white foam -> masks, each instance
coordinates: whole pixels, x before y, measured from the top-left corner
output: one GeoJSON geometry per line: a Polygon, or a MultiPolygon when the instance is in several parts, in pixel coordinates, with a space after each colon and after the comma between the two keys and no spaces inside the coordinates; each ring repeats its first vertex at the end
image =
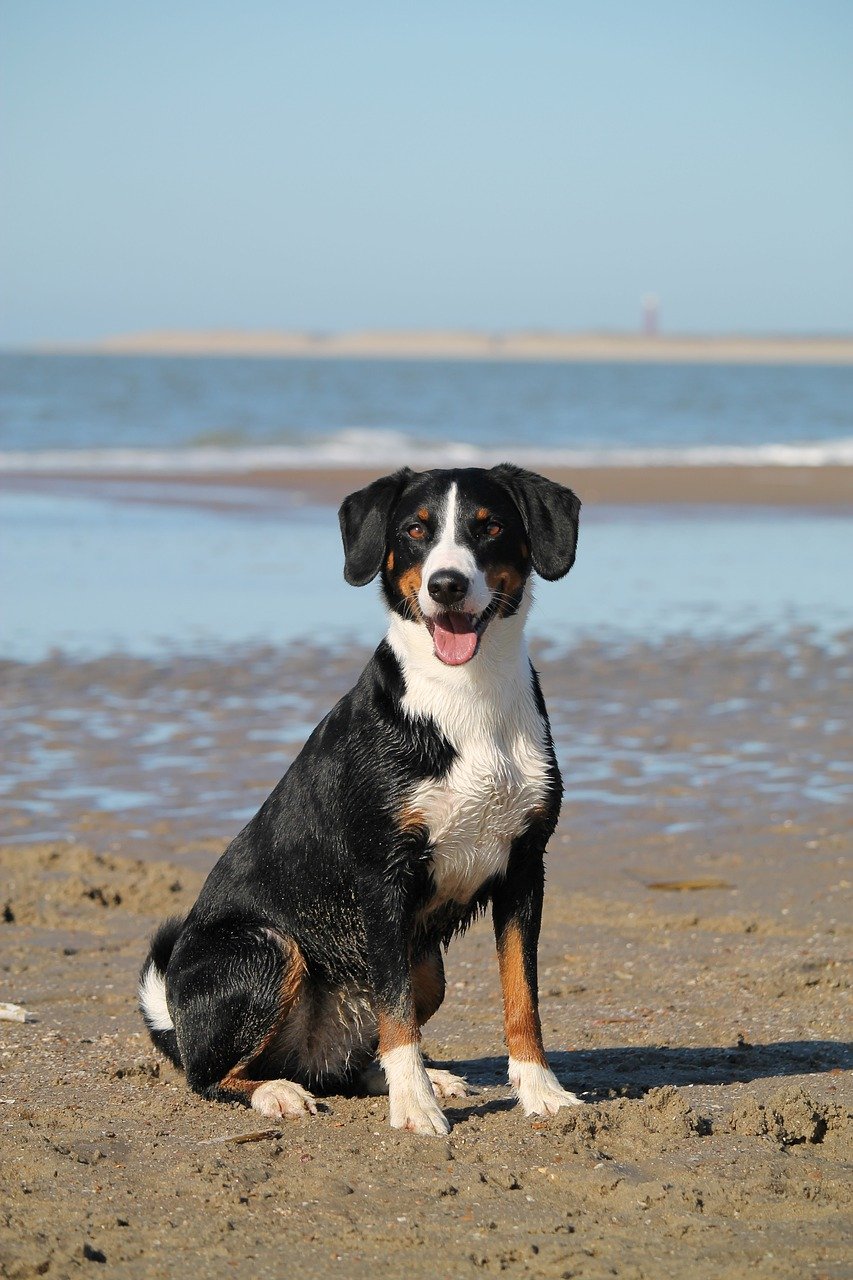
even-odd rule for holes
{"type": "Polygon", "coordinates": [[[747,445],[719,444],[672,447],[587,448],[533,447],[509,444],[487,448],[456,442],[424,443],[398,431],[350,429],[311,444],[224,447],[195,446],[173,449],[145,448],[97,448],[0,451],[0,473],[200,475],[244,474],[255,471],[350,467],[388,468],[405,463],[421,469],[437,466],[490,466],[507,459],[539,470],[554,467],[770,466],[811,467],[853,465],[853,437],[792,443],[774,442],[747,445]]]}

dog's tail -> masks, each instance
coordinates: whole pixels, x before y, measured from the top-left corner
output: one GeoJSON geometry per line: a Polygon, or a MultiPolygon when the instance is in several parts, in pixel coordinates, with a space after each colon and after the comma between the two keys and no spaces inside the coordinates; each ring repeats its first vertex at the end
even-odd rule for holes
{"type": "Polygon", "coordinates": [[[168,1007],[166,997],[165,974],[175,944],[183,927],[184,921],[182,917],[171,917],[163,922],[152,937],[149,953],[141,969],[138,985],[138,997],[140,1011],[155,1047],[178,1068],[182,1067],[175,1029],[168,1007]]]}

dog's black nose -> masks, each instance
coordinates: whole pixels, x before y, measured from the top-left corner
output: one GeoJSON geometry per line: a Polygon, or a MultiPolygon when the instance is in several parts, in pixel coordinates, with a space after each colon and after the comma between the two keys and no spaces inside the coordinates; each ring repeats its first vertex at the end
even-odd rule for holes
{"type": "Polygon", "coordinates": [[[427,586],[430,597],[439,604],[447,607],[458,604],[464,599],[469,587],[469,580],[463,573],[450,569],[436,571],[430,576],[427,586]]]}

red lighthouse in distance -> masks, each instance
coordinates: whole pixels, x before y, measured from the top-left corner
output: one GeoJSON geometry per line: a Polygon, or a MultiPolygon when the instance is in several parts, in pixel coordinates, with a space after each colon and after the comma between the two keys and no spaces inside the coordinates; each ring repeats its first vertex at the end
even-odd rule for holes
{"type": "Polygon", "coordinates": [[[655,337],[659,334],[660,306],[659,299],[656,295],[648,294],[643,297],[642,304],[642,331],[645,337],[655,337]]]}

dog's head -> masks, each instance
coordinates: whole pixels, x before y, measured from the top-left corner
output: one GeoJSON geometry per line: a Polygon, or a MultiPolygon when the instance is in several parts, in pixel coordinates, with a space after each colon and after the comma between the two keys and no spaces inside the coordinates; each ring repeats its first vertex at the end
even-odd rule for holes
{"type": "Polygon", "coordinates": [[[353,585],[365,585],[380,573],[386,602],[391,610],[430,631],[436,657],[447,665],[460,666],[477,654],[483,634],[492,623],[516,614],[521,607],[531,569],[547,580],[560,579],[574,564],[580,502],[569,488],[507,463],[488,470],[473,468],[414,473],[407,468],[382,478],[344,499],[339,515],[345,554],[345,579],[353,585]]]}

